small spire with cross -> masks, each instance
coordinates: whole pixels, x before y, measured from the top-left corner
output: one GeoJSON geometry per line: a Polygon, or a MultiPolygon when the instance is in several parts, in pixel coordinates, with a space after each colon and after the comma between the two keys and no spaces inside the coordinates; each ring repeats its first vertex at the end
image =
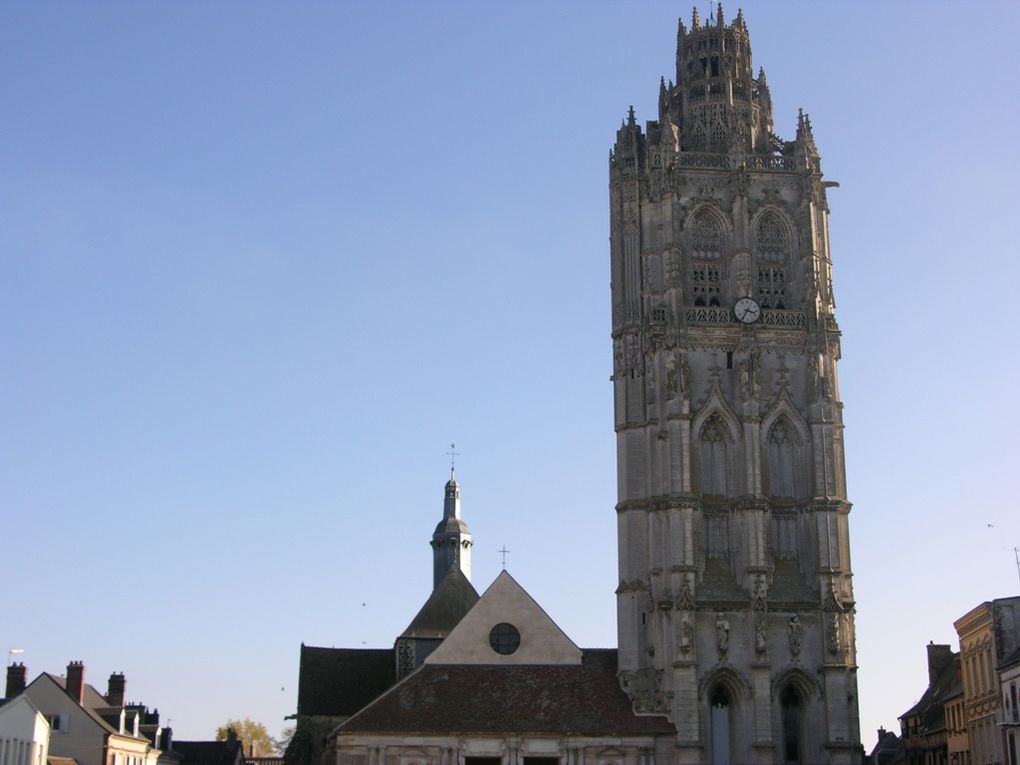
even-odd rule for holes
{"type": "Polygon", "coordinates": [[[507,554],[511,552],[504,544],[498,551],[502,556],[502,566],[503,570],[506,570],[506,558],[507,554]]]}
{"type": "Polygon", "coordinates": [[[450,447],[450,451],[446,453],[451,459],[451,478],[453,478],[455,473],[455,460],[456,456],[460,456],[460,453],[455,451],[455,443],[451,442],[450,447]]]}

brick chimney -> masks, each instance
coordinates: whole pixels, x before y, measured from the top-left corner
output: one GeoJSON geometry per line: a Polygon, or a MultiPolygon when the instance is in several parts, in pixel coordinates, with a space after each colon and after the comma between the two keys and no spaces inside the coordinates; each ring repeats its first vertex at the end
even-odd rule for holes
{"type": "Polygon", "coordinates": [[[83,699],[85,668],[83,661],[72,661],[67,665],[65,689],[69,696],[73,699],[80,705],[83,699]]]}
{"type": "Polygon", "coordinates": [[[23,663],[17,662],[11,664],[7,669],[5,698],[10,699],[26,688],[27,670],[23,663]]]}
{"type": "Polygon", "coordinates": [[[940,673],[953,659],[953,652],[951,646],[947,644],[935,644],[931,640],[927,647],[928,674],[929,686],[933,684],[940,673]]]}
{"type": "Polygon", "coordinates": [[[124,673],[111,673],[108,680],[108,690],[106,696],[107,703],[111,706],[117,707],[124,706],[126,683],[126,679],[124,673]]]}

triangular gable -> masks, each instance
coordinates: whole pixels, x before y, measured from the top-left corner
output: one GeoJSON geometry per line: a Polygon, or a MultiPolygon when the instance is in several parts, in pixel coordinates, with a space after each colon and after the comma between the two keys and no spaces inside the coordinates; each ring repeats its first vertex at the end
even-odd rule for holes
{"type": "Polygon", "coordinates": [[[580,650],[521,586],[504,570],[443,642],[424,662],[431,665],[580,665],[582,655],[580,650]],[[519,645],[510,653],[498,653],[489,641],[493,630],[499,624],[510,625],[520,636],[519,645]]]}
{"type": "Polygon", "coordinates": [[[46,716],[57,713],[74,714],[96,725],[102,733],[119,735],[117,730],[111,726],[91,709],[81,705],[74,699],[66,693],[66,679],[61,676],[55,676],[43,671],[36,679],[29,683],[24,692],[46,716]]]}
{"type": "Polygon", "coordinates": [[[48,728],[48,721],[29,697],[22,692],[6,700],[0,708],[0,718],[8,729],[23,731],[39,722],[48,728]]]}

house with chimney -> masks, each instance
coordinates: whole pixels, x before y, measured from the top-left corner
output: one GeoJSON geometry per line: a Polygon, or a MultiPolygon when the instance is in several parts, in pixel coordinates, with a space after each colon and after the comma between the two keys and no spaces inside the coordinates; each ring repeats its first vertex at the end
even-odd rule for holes
{"type": "MultiPolygon", "coordinates": [[[[71,661],[64,677],[44,672],[27,685],[27,671],[23,664],[13,664],[8,667],[5,704],[0,709],[23,708],[27,701],[41,716],[48,726],[48,761],[66,757],[80,765],[179,765],[179,759],[170,749],[170,731],[160,726],[158,711],[151,712],[142,704],[125,703],[126,680],[122,673],[111,673],[105,696],[85,682],[85,664],[80,661],[71,661]]],[[[19,761],[15,765],[32,765],[19,761]]]]}

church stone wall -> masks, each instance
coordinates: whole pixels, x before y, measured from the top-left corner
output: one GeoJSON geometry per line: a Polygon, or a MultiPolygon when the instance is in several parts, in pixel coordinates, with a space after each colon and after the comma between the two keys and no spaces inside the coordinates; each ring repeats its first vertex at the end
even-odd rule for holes
{"type": "Polygon", "coordinates": [[[837,363],[841,355],[829,248],[827,187],[808,117],[799,114],[795,140],[783,141],[772,133],[771,98],[763,70],[752,73],[749,32],[740,14],[729,26],[720,17],[679,29],[676,83],[661,83],[658,119],[640,127],[632,110],[618,132],[610,163],[613,378],[617,441],[619,562],[618,615],[621,680],[639,711],[667,713],[677,728],[679,762],[721,762],[719,729],[727,726],[726,747],[732,762],[858,762],[860,756],[848,515],[837,363]]]}

